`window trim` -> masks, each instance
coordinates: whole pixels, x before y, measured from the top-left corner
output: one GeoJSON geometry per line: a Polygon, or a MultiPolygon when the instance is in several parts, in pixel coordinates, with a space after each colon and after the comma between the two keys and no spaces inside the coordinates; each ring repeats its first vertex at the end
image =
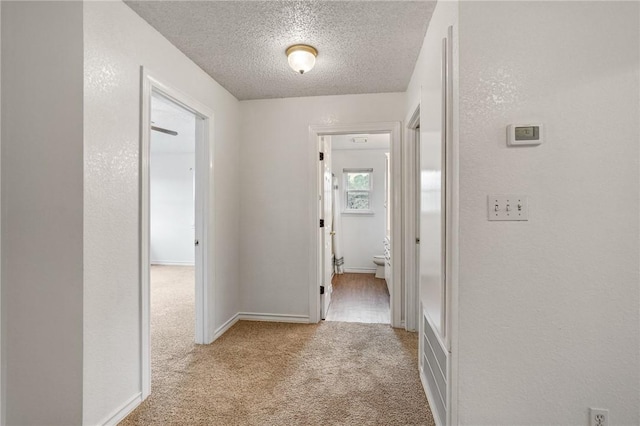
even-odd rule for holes
{"type": "Polygon", "coordinates": [[[341,213],[344,215],[374,215],[374,211],[372,207],[373,199],[373,168],[343,168],[343,194],[344,206],[341,213]],[[348,190],[348,173],[369,173],[369,188],[365,190],[361,189],[355,190],[348,190]],[[348,209],[348,196],[349,192],[366,193],[368,194],[369,205],[369,209],[348,209]]]}

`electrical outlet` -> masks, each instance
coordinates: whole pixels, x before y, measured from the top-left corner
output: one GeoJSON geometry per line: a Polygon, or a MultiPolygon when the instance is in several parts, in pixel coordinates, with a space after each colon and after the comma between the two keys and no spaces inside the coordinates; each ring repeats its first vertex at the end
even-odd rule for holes
{"type": "Polygon", "coordinates": [[[589,426],[609,426],[609,410],[605,409],[590,408],[589,413],[590,411],[590,422],[589,426]]]}

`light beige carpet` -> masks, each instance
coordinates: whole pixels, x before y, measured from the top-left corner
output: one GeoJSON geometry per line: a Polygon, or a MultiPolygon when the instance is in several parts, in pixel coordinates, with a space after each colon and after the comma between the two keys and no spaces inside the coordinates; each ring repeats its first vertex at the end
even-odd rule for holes
{"type": "MultiPolygon", "coordinates": [[[[179,335],[175,321],[167,318],[165,331],[160,318],[154,318],[152,333],[153,344],[152,395],[125,420],[121,425],[434,425],[419,379],[417,368],[417,335],[392,329],[388,325],[333,322],[314,325],[268,323],[241,321],[211,345],[197,346],[193,344],[193,327],[179,335]]],[[[173,315],[181,297],[169,297],[165,300],[173,306],[155,311],[173,315]]],[[[153,304],[160,300],[157,296],[153,304]]]]}

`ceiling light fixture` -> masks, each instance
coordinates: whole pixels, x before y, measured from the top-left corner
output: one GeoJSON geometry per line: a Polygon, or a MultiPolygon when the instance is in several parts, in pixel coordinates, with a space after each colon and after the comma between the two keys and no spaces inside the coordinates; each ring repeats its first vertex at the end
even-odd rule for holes
{"type": "Polygon", "coordinates": [[[288,58],[288,63],[293,70],[302,74],[309,71],[314,67],[317,54],[318,54],[317,50],[313,47],[308,45],[299,44],[290,46],[286,51],[286,54],[288,58]]]}

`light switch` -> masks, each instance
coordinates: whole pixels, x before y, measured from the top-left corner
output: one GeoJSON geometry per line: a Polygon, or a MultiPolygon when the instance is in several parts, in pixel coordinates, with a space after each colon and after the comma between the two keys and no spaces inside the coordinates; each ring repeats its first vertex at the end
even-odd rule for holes
{"type": "Polygon", "coordinates": [[[528,221],[528,201],[526,196],[522,195],[489,195],[487,201],[488,221],[528,221]]]}

